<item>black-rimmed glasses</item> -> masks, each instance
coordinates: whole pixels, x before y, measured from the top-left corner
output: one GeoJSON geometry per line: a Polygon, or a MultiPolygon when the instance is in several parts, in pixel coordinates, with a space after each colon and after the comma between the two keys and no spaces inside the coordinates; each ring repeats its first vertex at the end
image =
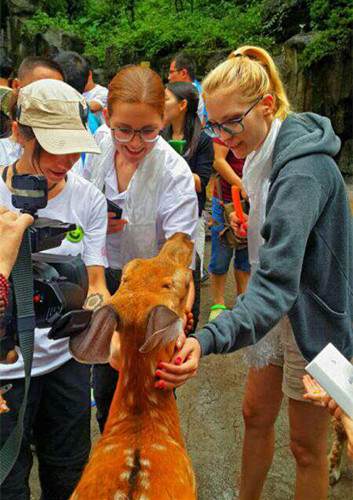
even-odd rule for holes
{"type": "Polygon", "coordinates": [[[224,122],[219,124],[208,122],[202,129],[205,133],[211,137],[216,138],[220,138],[221,129],[222,130],[232,135],[240,134],[244,129],[243,120],[250,112],[263,98],[263,96],[259,96],[251,106],[241,117],[224,122]]]}
{"type": "Polygon", "coordinates": [[[111,128],[115,139],[119,142],[126,143],[131,142],[137,134],[140,137],[141,141],[148,143],[152,143],[157,141],[159,136],[159,129],[155,127],[145,127],[139,130],[134,129],[130,127],[118,127],[114,128],[111,128]]]}

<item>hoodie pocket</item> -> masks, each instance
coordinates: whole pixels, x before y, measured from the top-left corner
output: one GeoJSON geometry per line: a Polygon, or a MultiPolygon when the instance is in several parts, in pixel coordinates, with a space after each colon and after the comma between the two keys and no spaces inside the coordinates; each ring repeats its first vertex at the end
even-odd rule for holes
{"type": "Polygon", "coordinates": [[[305,293],[306,293],[311,296],[314,301],[326,312],[333,317],[337,319],[343,319],[347,316],[348,312],[347,311],[341,312],[336,311],[334,310],[322,299],[311,290],[306,288],[305,293]]]}

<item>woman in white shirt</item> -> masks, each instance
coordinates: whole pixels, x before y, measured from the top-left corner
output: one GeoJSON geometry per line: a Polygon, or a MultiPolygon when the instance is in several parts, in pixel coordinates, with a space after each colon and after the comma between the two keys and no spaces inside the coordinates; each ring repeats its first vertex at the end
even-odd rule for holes
{"type": "MultiPolygon", "coordinates": [[[[48,252],[62,255],[81,255],[87,267],[89,282],[87,303],[99,304],[109,297],[104,278],[104,262],[107,219],[105,198],[92,184],[71,173],[70,169],[82,152],[99,153],[99,149],[86,127],[87,105],[82,96],[66,83],[56,80],[45,79],[33,83],[21,89],[12,113],[14,135],[23,148],[23,153],[18,161],[2,170],[0,180],[0,204],[14,210],[11,200],[11,181],[14,174],[41,174],[46,177],[48,185],[48,206],[38,212],[39,216],[53,218],[81,226],[81,239],[65,238],[59,247],[48,252]]],[[[32,375],[26,410],[22,446],[14,466],[1,487],[0,494],[2,500],[15,498],[19,500],[30,499],[28,479],[33,460],[30,445],[31,434],[35,440],[43,500],[56,499],[65,500],[69,498],[82,472],[90,451],[90,379],[89,366],[77,363],[70,354],[67,339],[53,341],[48,339],[48,329],[36,329],[32,375]]],[[[16,424],[24,390],[24,372],[23,359],[21,354],[14,364],[0,366],[0,385],[12,383],[12,388],[7,394],[7,402],[11,412],[2,415],[1,430],[1,444],[4,443],[16,424]]]]}
{"type": "MultiPolygon", "coordinates": [[[[149,258],[155,256],[168,238],[177,232],[188,233],[194,242],[198,217],[198,206],[193,177],[188,165],[159,134],[163,125],[165,101],[165,90],[161,79],[153,70],[139,66],[130,66],[119,71],[109,85],[108,106],[106,112],[106,120],[112,133],[100,143],[102,154],[100,158],[87,155],[83,175],[104,192],[108,199],[116,203],[122,210],[122,218],[117,220],[114,213],[108,213],[107,255],[110,268],[106,275],[108,288],[111,294],[119,288],[121,271],[124,265],[135,258],[149,258]]],[[[94,390],[98,411],[97,418],[102,431],[116,385],[118,374],[107,365],[95,365],[94,370],[94,390]]],[[[192,286],[187,308],[191,310],[194,290],[192,286]]]]}

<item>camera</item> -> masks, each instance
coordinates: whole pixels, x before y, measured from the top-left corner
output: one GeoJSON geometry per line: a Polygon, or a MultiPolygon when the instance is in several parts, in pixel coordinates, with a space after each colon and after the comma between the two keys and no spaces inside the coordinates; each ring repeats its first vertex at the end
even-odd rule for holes
{"type": "MultiPolygon", "coordinates": [[[[46,178],[41,175],[14,175],[12,179],[12,204],[22,212],[31,214],[34,218],[34,223],[29,229],[30,236],[31,256],[33,287],[33,299],[36,328],[51,328],[48,336],[54,340],[71,336],[80,332],[86,327],[90,320],[92,312],[83,309],[88,290],[88,274],[84,263],[79,256],[66,256],[47,253],[37,253],[59,246],[68,233],[74,236],[77,229],[76,224],[66,223],[59,220],[38,217],[37,210],[47,207],[48,191],[46,178]]],[[[0,339],[0,361],[6,358],[7,353],[18,345],[18,337],[16,324],[17,307],[12,276],[10,276],[11,289],[9,295],[9,304],[5,310],[4,316],[1,327],[5,332],[0,339]]]]}

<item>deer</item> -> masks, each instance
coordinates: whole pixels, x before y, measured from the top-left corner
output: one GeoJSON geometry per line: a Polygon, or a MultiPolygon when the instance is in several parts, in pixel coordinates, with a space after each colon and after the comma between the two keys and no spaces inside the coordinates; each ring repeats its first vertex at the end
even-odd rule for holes
{"type": "Polygon", "coordinates": [[[107,304],[93,314],[90,324],[84,331],[70,340],[70,348],[73,355],[78,361],[91,364],[111,361],[112,366],[120,366],[119,379],[104,432],[94,449],[93,453],[70,500],[197,500],[195,474],[184,444],[174,392],[157,389],[155,373],[159,362],[165,361],[169,362],[173,355],[176,341],[182,331],[182,318],[184,314],[190,281],[190,266],[193,253],[193,244],[188,236],[182,233],[177,233],[168,239],[157,256],[150,259],[136,259],[124,266],[120,288],[107,304]]]}

